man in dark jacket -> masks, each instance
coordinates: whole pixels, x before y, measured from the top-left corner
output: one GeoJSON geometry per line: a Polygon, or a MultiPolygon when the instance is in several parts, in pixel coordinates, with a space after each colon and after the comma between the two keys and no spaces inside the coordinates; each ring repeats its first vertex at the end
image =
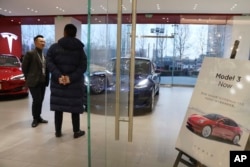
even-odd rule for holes
{"type": "Polygon", "coordinates": [[[28,52],[26,54],[23,58],[22,65],[22,70],[24,74],[26,80],[27,86],[28,86],[33,99],[32,105],[32,109],[33,121],[31,125],[32,127],[36,127],[39,123],[48,123],[48,121],[43,119],[41,116],[42,109],[42,105],[44,98],[46,87],[47,86],[48,86],[49,81],[49,77],[48,72],[46,66],[45,58],[43,54],[43,49],[45,45],[45,40],[43,36],[41,35],[37,35],[34,39],[35,49],[28,52]]]}
{"type": "Polygon", "coordinates": [[[47,53],[46,60],[48,69],[51,73],[51,82],[50,89],[51,87],[50,109],[56,113],[54,118],[55,122],[55,137],[61,137],[62,135],[61,128],[62,130],[63,112],[67,112],[71,113],[74,136],[74,139],[84,135],[85,131],[80,130],[80,115],[84,110],[84,80],[83,75],[86,70],[87,66],[87,60],[86,55],[84,51],[84,44],[80,40],[76,38],[77,28],[72,24],[67,24],[64,28],[64,37],[58,40],[58,42],[52,45],[49,49],[47,53]]]}

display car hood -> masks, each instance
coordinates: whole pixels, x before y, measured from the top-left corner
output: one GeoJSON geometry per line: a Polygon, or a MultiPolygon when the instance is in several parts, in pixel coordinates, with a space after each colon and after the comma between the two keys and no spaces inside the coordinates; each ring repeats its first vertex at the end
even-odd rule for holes
{"type": "Polygon", "coordinates": [[[104,69],[106,68],[99,65],[91,64],[90,65],[89,71],[87,71],[83,74],[87,77],[89,73],[90,78],[92,76],[99,75],[97,76],[102,76],[106,75],[107,71],[108,70],[104,69]]]}
{"type": "MultiPolygon", "coordinates": [[[[142,74],[135,74],[134,79],[135,85],[139,82],[143,80],[148,78],[148,75],[142,74]]],[[[127,75],[122,75],[121,77],[121,81],[125,83],[129,83],[130,81],[129,76],[127,75]]]]}
{"type": "Polygon", "coordinates": [[[16,76],[22,74],[23,74],[21,68],[19,67],[0,67],[0,80],[9,80],[11,77],[16,76]]]}
{"type": "Polygon", "coordinates": [[[92,73],[101,72],[105,72],[106,71],[105,67],[98,65],[94,64],[90,64],[90,68],[89,69],[90,71],[88,72],[92,73]]]}
{"type": "MultiPolygon", "coordinates": [[[[131,78],[130,80],[129,75],[121,75],[120,78],[121,87],[124,88],[130,87],[129,86],[130,82],[131,78]]],[[[149,79],[148,75],[144,74],[135,74],[134,79],[134,85],[136,85],[143,80],[148,79],[149,79]]],[[[113,75],[112,76],[113,81],[112,85],[115,85],[116,81],[116,76],[115,74],[113,75]]]]}
{"type": "Polygon", "coordinates": [[[90,76],[97,75],[105,75],[106,73],[106,71],[94,71],[90,73],[90,76]]]}

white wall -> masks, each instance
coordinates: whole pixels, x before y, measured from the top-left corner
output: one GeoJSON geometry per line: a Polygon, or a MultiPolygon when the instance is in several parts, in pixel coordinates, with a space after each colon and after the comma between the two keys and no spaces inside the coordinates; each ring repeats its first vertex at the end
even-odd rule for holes
{"type": "Polygon", "coordinates": [[[75,19],[71,17],[67,17],[57,16],[59,17],[55,17],[55,39],[56,43],[60,38],[62,38],[64,34],[64,28],[66,24],[73,24],[77,27],[77,31],[76,38],[80,39],[81,41],[81,23],[80,21],[75,19]]]}

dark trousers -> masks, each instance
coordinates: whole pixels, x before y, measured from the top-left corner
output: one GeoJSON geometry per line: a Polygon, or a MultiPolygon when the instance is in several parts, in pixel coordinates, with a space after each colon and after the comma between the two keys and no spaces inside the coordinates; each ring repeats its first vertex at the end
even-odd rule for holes
{"type": "Polygon", "coordinates": [[[39,84],[35,87],[29,87],[30,92],[33,100],[32,103],[32,113],[33,119],[37,119],[37,120],[41,118],[42,106],[44,98],[45,92],[46,87],[45,84],[39,84]]]}
{"type": "MultiPolygon", "coordinates": [[[[63,112],[61,111],[55,111],[55,115],[54,119],[55,123],[55,128],[56,132],[61,132],[63,119],[63,112]]],[[[72,124],[73,128],[73,132],[78,132],[80,129],[80,114],[76,113],[71,113],[72,124]]]]}

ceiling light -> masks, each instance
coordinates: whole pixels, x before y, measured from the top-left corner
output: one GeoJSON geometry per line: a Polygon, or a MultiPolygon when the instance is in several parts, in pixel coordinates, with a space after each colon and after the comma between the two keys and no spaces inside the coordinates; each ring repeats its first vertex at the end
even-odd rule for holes
{"type": "Polygon", "coordinates": [[[60,11],[64,12],[66,11],[62,8],[57,6],[56,9],[58,9],[60,11]]]}
{"type": "Polygon", "coordinates": [[[28,7],[27,10],[32,11],[30,12],[38,13],[38,10],[35,10],[28,7]]]}
{"type": "Polygon", "coordinates": [[[230,10],[232,11],[233,10],[237,7],[237,4],[234,4],[231,8],[230,10]]]}
{"type": "Polygon", "coordinates": [[[157,8],[157,10],[160,10],[160,4],[156,4],[157,8]]]}
{"type": "Polygon", "coordinates": [[[0,8],[0,10],[3,10],[5,12],[9,13],[9,14],[13,12],[6,10],[8,9],[4,9],[0,8]]]}
{"type": "Polygon", "coordinates": [[[123,5],[122,6],[123,10],[125,10],[126,12],[127,8],[123,5]]]}
{"type": "Polygon", "coordinates": [[[198,6],[198,4],[195,4],[193,8],[193,10],[196,10],[198,6]]]}
{"type": "Polygon", "coordinates": [[[107,9],[102,5],[100,5],[100,9],[101,8],[105,11],[107,11],[107,9]]]}

